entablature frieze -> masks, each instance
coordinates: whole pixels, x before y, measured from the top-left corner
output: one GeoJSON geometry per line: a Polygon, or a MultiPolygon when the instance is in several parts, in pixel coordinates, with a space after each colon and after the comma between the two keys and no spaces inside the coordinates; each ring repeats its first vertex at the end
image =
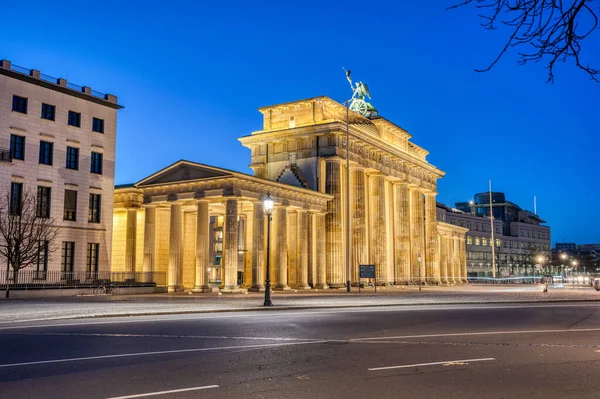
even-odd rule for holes
{"type": "Polygon", "coordinates": [[[229,197],[235,197],[241,202],[254,202],[264,200],[267,194],[271,195],[276,205],[283,205],[301,209],[313,209],[320,211],[327,209],[327,203],[333,196],[307,189],[302,189],[271,181],[251,177],[247,180],[233,177],[193,181],[184,181],[180,183],[170,183],[166,185],[159,185],[144,187],[138,190],[143,198],[144,205],[150,204],[159,206],[174,202],[191,203],[201,199],[213,204],[226,201],[229,197]]]}

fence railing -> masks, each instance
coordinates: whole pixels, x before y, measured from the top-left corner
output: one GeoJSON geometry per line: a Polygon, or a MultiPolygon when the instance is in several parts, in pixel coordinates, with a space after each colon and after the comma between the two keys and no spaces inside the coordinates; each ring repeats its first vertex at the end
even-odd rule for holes
{"type": "MultiPolygon", "coordinates": [[[[12,71],[20,73],[26,75],[31,76],[31,70],[27,68],[13,64],[11,64],[10,68],[12,71]]],[[[40,73],[39,79],[52,84],[58,84],[58,79],[49,75],[40,73]]],[[[66,87],[72,90],[80,92],[84,92],[84,88],[81,86],[67,81],[66,87]]],[[[92,90],[89,94],[95,97],[102,99],[106,99],[107,95],[98,91],[92,90]]]]}
{"type": "Polygon", "coordinates": [[[166,272],[87,272],[83,271],[75,272],[21,270],[17,273],[16,280],[12,270],[7,274],[5,269],[0,275],[0,290],[8,289],[51,289],[74,288],[93,288],[98,286],[104,282],[111,282],[116,285],[125,287],[148,286],[162,286],[166,285],[166,272]]]}

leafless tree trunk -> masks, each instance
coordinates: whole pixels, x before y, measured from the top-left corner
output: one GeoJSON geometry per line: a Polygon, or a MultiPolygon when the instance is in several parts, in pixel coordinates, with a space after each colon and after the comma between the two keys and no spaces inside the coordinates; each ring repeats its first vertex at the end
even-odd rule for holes
{"type": "Polygon", "coordinates": [[[596,0],[465,0],[461,3],[448,8],[451,9],[471,5],[479,10],[482,21],[482,25],[485,29],[493,30],[502,25],[512,30],[505,45],[494,60],[485,69],[475,69],[479,72],[489,71],[511,47],[528,48],[530,49],[519,53],[518,63],[522,65],[530,61],[538,62],[544,59],[547,60],[548,76],[548,82],[554,82],[554,68],[557,61],[564,62],[570,59],[574,60],[576,67],[587,73],[593,81],[600,82],[600,70],[594,68],[581,60],[582,43],[598,26],[598,9],[594,9],[592,3],[596,0]]]}
{"type": "Polygon", "coordinates": [[[24,190],[20,196],[14,195],[9,191],[0,197],[0,255],[7,260],[7,287],[6,296],[9,297],[9,287],[8,282],[9,270],[12,269],[13,275],[13,284],[17,284],[19,270],[38,262],[40,255],[47,251],[48,255],[56,250],[55,243],[59,228],[55,224],[54,218],[49,217],[49,211],[43,203],[38,203],[37,193],[32,190],[24,190]]]}

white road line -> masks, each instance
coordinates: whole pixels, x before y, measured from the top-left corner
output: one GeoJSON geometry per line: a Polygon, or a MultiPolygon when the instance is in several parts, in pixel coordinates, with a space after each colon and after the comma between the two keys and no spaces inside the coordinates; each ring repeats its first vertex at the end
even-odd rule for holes
{"type": "Polygon", "coordinates": [[[90,337],[132,338],[165,338],[188,339],[206,339],[229,340],[243,340],[274,341],[313,341],[316,339],[306,338],[280,337],[255,337],[233,336],[216,336],[194,335],[179,335],[157,334],[137,334],[115,333],[84,333],[44,332],[32,332],[30,333],[5,333],[5,335],[41,336],[67,336],[90,337]]]}
{"type": "Polygon", "coordinates": [[[212,319],[219,319],[253,317],[262,316],[312,316],[321,314],[393,312],[418,312],[442,310],[446,311],[459,310],[488,310],[542,308],[596,307],[600,304],[593,304],[585,303],[561,304],[544,304],[526,303],[518,305],[512,304],[487,306],[483,303],[475,305],[428,305],[424,304],[410,305],[403,304],[397,305],[392,304],[384,306],[363,306],[351,308],[339,308],[299,311],[295,309],[265,312],[258,309],[253,309],[249,311],[242,309],[239,313],[231,314],[231,312],[215,312],[211,313],[191,312],[175,317],[171,316],[147,314],[129,315],[110,315],[115,320],[95,321],[90,321],[93,317],[87,318],[80,316],[73,318],[60,318],[62,322],[54,324],[29,325],[23,326],[14,324],[41,321],[50,321],[37,319],[0,323],[0,330],[77,326],[138,323],[184,321],[192,321],[212,319]],[[62,320],[78,320],[85,319],[86,321],[70,323],[62,320]]]}
{"type": "Polygon", "coordinates": [[[48,360],[6,364],[0,364],[0,368],[45,364],[71,362],[89,360],[105,359],[142,356],[157,355],[180,353],[184,353],[210,351],[214,351],[232,349],[251,349],[258,348],[279,347],[295,345],[312,344],[322,343],[328,341],[313,341],[309,342],[301,342],[274,344],[246,345],[242,346],[215,347],[211,348],[200,348],[160,351],[131,353],[108,355],[86,357],[48,360]]]}
{"type": "Polygon", "coordinates": [[[415,335],[393,336],[380,337],[362,338],[349,339],[353,342],[397,339],[422,338],[442,337],[465,336],[503,335],[506,334],[535,334],[558,333],[590,332],[595,332],[600,331],[600,328],[583,328],[581,329],[567,329],[545,330],[518,330],[482,332],[466,332],[458,333],[436,334],[425,334],[415,335]]]}
{"type": "Polygon", "coordinates": [[[452,360],[439,362],[425,363],[407,365],[393,366],[374,368],[369,368],[368,371],[374,371],[394,369],[407,368],[426,366],[439,365],[454,363],[464,363],[473,362],[490,361],[497,360],[494,358],[480,358],[478,359],[474,359],[452,360]]]}
{"type": "Polygon", "coordinates": [[[189,391],[208,389],[214,388],[218,388],[220,385],[213,385],[209,386],[196,387],[180,389],[165,391],[161,391],[148,393],[138,394],[126,396],[112,397],[106,399],[126,399],[142,397],[151,396],[162,395],[172,393],[184,392],[189,391]]]}

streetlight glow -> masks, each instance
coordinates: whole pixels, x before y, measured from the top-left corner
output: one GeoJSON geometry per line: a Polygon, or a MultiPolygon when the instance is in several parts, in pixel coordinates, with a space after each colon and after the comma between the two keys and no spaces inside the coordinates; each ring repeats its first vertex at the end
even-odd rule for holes
{"type": "Polygon", "coordinates": [[[267,196],[264,201],[263,203],[265,212],[269,215],[271,214],[274,206],[274,202],[270,196],[270,194],[267,194],[267,196]]]}

